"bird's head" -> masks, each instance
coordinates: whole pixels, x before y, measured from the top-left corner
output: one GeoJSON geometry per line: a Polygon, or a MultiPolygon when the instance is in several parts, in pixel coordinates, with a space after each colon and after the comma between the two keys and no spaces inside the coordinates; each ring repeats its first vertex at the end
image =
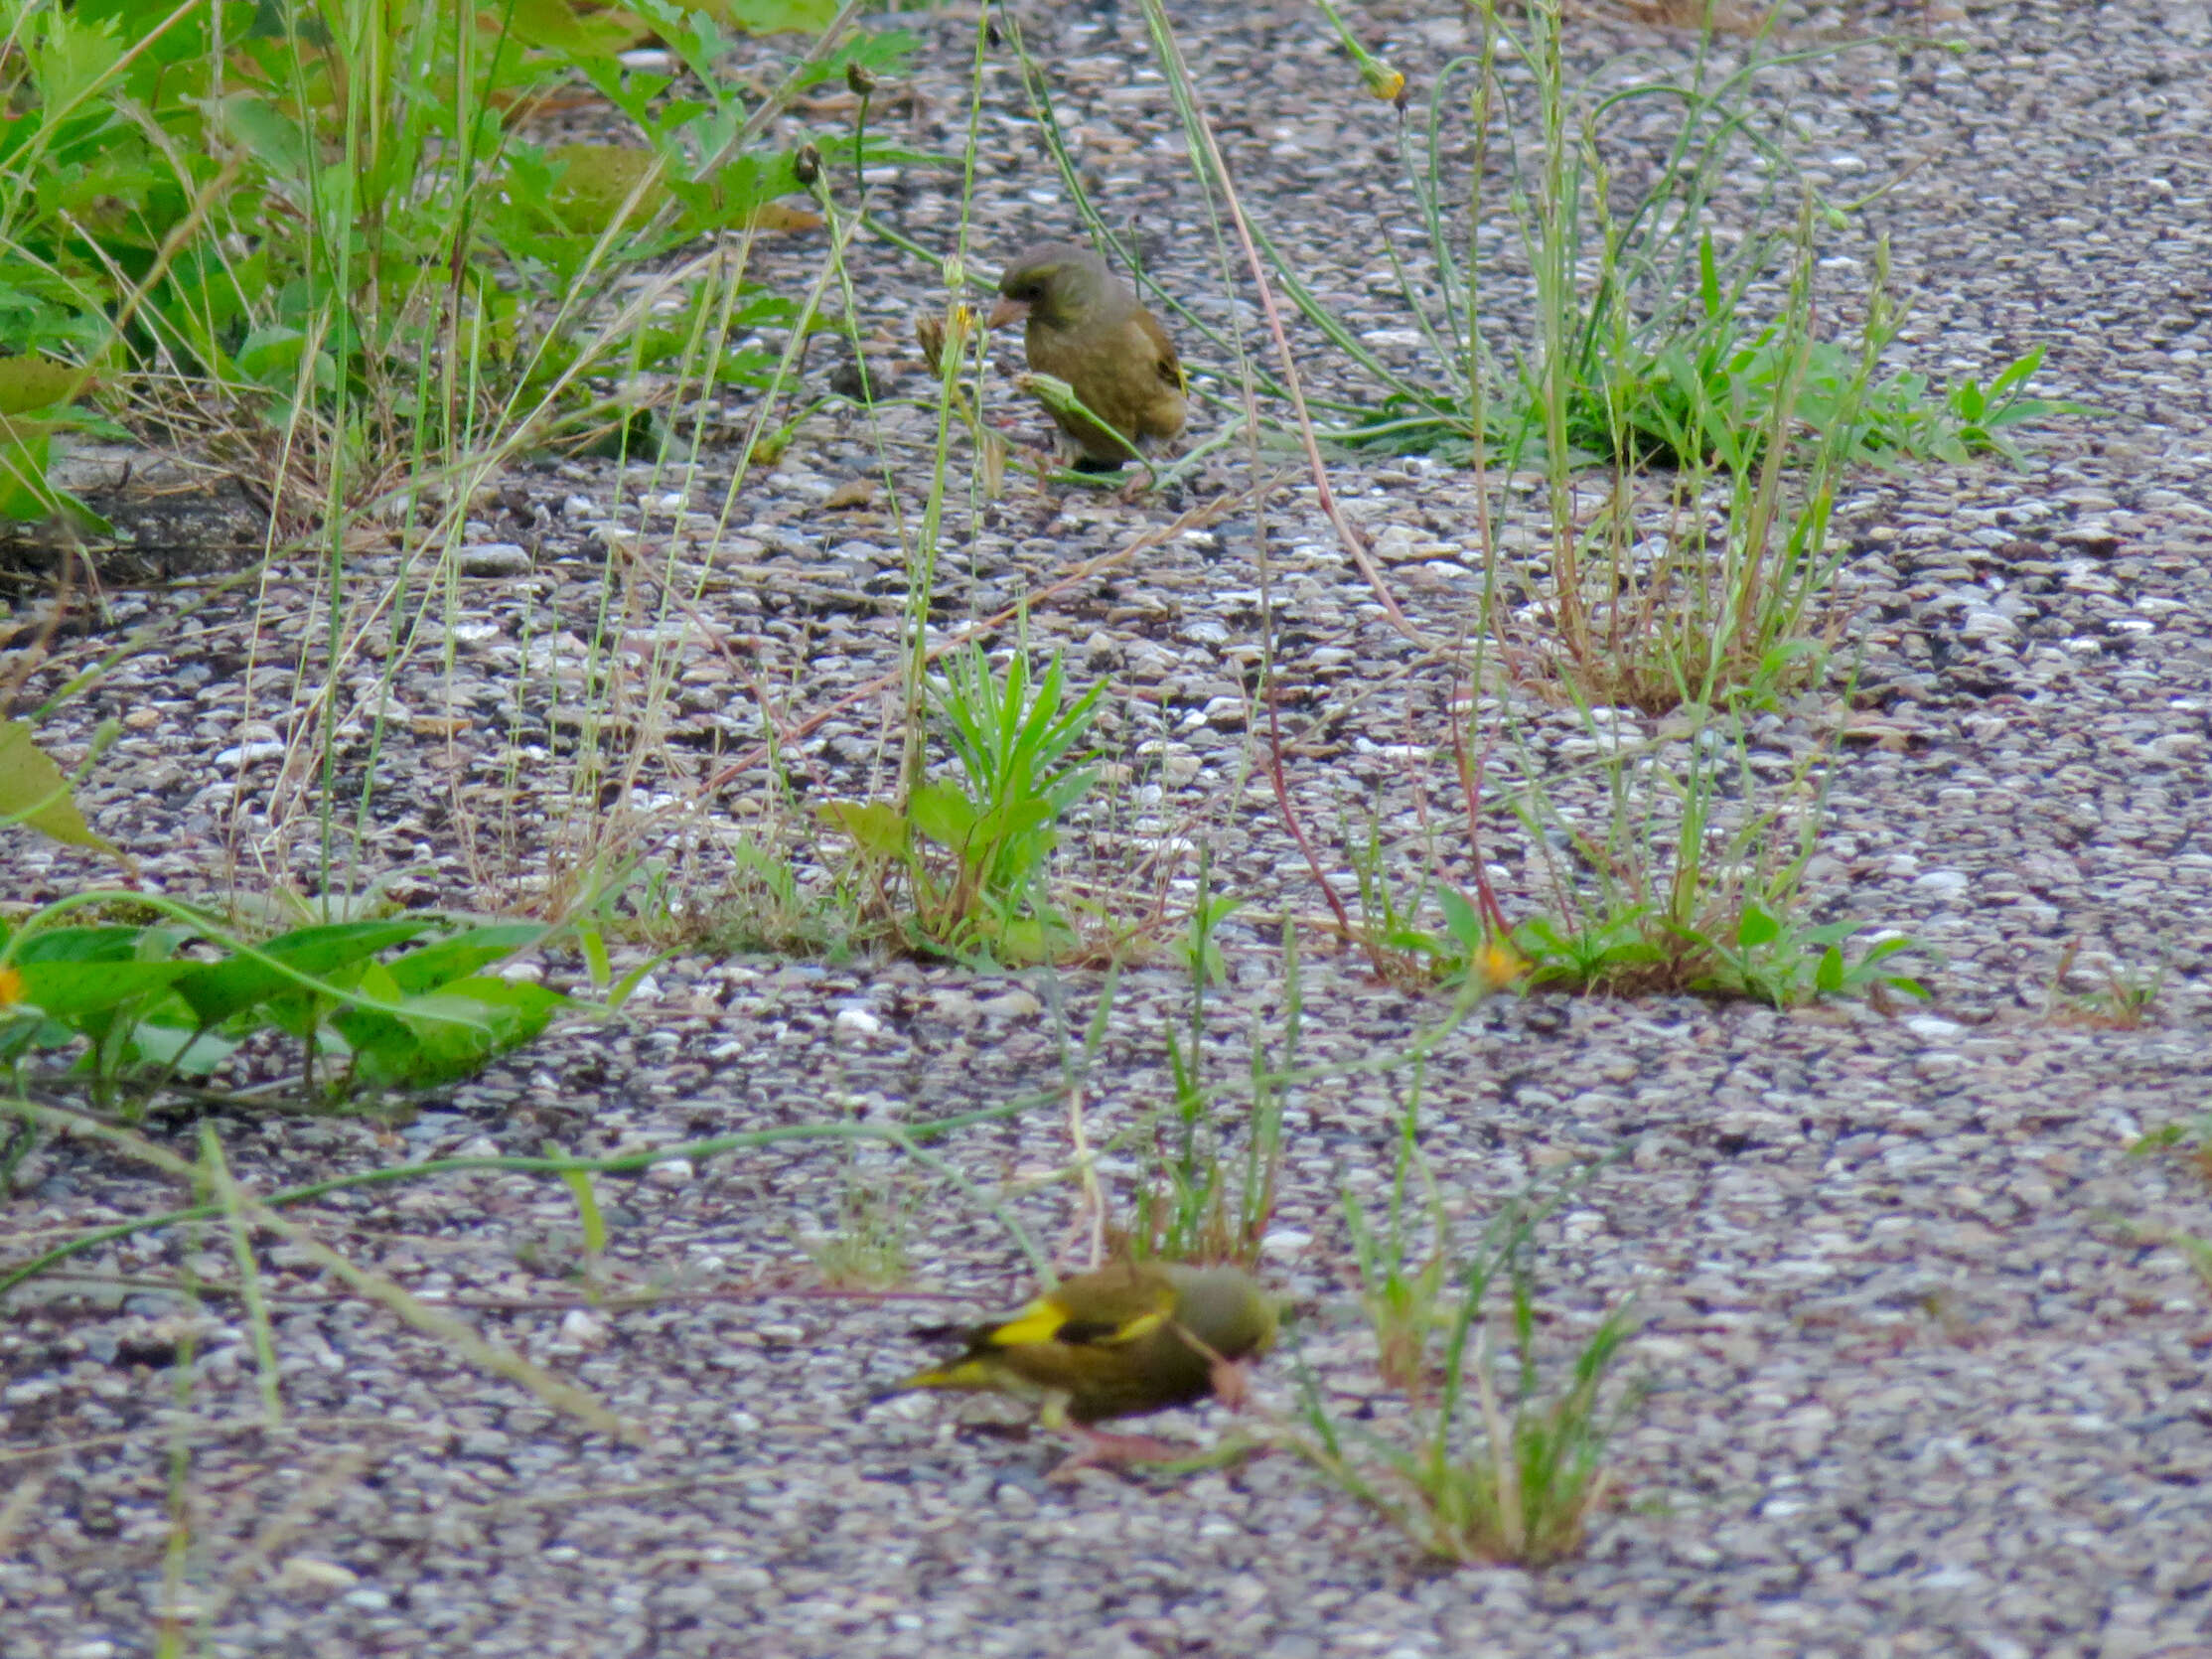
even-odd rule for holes
{"type": "Polygon", "coordinates": [[[1072,244],[1049,244],[1027,250],[1005,269],[999,284],[1000,297],[987,322],[995,330],[1020,320],[1058,329],[1074,328],[1093,316],[1108,297],[1113,279],[1102,260],[1088,249],[1072,244]]]}
{"type": "Polygon", "coordinates": [[[1277,1301],[1246,1273],[1234,1268],[1195,1268],[1169,1264],[1163,1270],[1177,1286],[1176,1320],[1219,1354],[1232,1359],[1264,1352],[1274,1341],[1278,1319],[1277,1301]]]}

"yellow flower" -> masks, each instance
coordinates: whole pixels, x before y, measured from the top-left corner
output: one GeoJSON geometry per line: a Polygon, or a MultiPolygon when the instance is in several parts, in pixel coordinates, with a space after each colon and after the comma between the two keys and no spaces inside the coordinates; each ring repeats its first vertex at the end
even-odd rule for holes
{"type": "Polygon", "coordinates": [[[1380,101],[1398,103],[1403,96],[1406,82],[1403,75],[1380,60],[1366,58],[1360,63],[1367,90],[1380,101]]]}
{"type": "Polygon", "coordinates": [[[944,374],[948,355],[956,366],[964,354],[966,342],[975,333],[976,315],[965,303],[956,303],[942,320],[925,314],[915,319],[916,336],[925,361],[933,373],[944,374]]]}
{"type": "Polygon", "coordinates": [[[24,987],[23,978],[19,970],[12,967],[0,967],[0,1007],[10,1006],[22,1000],[24,987]]]}
{"type": "Polygon", "coordinates": [[[1475,971],[1480,981],[1490,989],[1500,989],[1512,983],[1528,972],[1530,966],[1509,944],[1493,941],[1486,944],[1478,954],[1475,971]]]}

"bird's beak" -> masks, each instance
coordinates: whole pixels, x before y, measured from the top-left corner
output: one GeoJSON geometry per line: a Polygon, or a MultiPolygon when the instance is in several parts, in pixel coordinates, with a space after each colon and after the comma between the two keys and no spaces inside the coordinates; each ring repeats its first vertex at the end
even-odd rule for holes
{"type": "Polygon", "coordinates": [[[1029,314],[1029,303],[1008,297],[1000,297],[987,318],[986,327],[994,331],[1007,326],[1018,320],[1026,321],[1029,314]]]}

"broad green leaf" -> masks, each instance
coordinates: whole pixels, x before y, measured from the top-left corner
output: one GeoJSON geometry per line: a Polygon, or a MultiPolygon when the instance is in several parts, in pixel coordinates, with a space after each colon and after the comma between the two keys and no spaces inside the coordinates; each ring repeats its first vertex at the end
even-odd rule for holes
{"type": "Polygon", "coordinates": [[[872,861],[905,859],[910,846],[908,821],[887,803],[832,801],[821,805],[818,811],[824,821],[850,836],[863,857],[872,861]]]}
{"type": "Polygon", "coordinates": [[[51,433],[59,429],[57,423],[0,416],[0,517],[23,523],[37,523],[59,516],[74,522],[84,534],[111,534],[113,526],[76,497],[53,484],[48,475],[51,463],[51,433]]]}
{"type": "MultiPolygon", "coordinates": [[[[102,89],[126,51],[121,31],[111,23],[87,24],[76,22],[67,10],[56,10],[45,15],[43,30],[34,30],[27,58],[37,92],[36,105],[46,111],[63,111],[81,100],[92,100],[102,89]]],[[[32,13],[22,13],[11,27],[11,35],[32,13]]]]}
{"type": "Polygon", "coordinates": [[[90,371],[38,354],[0,358],[0,414],[17,415],[73,401],[91,379],[90,371]]]}
{"type": "Polygon", "coordinates": [[[1031,964],[1047,962],[1066,953],[1077,943],[1076,934],[1056,918],[1021,917],[1001,920],[985,931],[996,957],[1006,963],[1031,964]]]}
{"type": "Polygon", "coordinates": [[[1781,930],[1779,922],[1761,906],[1755,903],[1746,904],[1737,929],[1737,943],[1740,948],[1751,949],[1771,943],[1779,936],[1781,930]]]}
{"type": "Polygon", "coordinates": [[[439,992],[410,999],[397,1016],[374,1009],[347,1008],[331,1021],[354,1049],[354,1083],[361,1088],[417,1088],[470,1075],[493,1057],[536,1036],[557,1010],[570,1004],[567,997],[533,983],[483,977],[454,981],[439,992]]]}
{"type": "Polygon", "coordinates": [[[544,159],[559,170],[545,205],[570,231],[596,236],[629,202],[625,224],[640,224],[652,216],[670,194],[658,157],[652,150],[636,146],[596,143],[570,143],[549,147],[544,159]]]}
{"type": "Polygon", "coordinates": [[[101,851],[120,860],[124,855],[115,845],[89,829],[71,796],[68,782],[58,765],[34,744],[32,726],[19,720],[0,724],[0,825],[26,824],[63,842],[101,851]]]}
{"type": "Polygon", "coordinates": [[[1816,989],[1824,995],[1839,995],[1844,989],[1845,978],[1843,959],[1840,949],[1831,945],[1821,955],[1816,974],[1816,989]]]}
{"type": "Polygon", "coordinates": [[[2044,354],[2044,347],[2038,344],[1999,373],[1992,381],[1990,391],[1991,398],[2001,397],[2034,374],[2040,368],[2044,354]]]}
{"type": "Polygon", "coordinates": [[[543,925],[530,922],[481,925],[395,958],[385,966],[398,991],[409,996],[429,992],[453,980],[478,973],[482,969],[538,943],[549,930],[543,925]]]}
{"type": "Polygon", "coordinates": [[[399,992],[381,964],[372,961],[344,964],[318,977],[328,991],[312,991],[289,984],[255,1001],[230,1019],[232,1033],[268,1022],[304,1041],[324,1026],[337,993],[352,993],[374,1001],[391,1002],[399,999],[399,992]]]}
{"type": "Polygon", "coordinates": [[[74,961],[19,962],[15,965],[22,978],[21,998],[56,1018],[76,1022],[89,1012],[111,1008],[134,997],[169,986],[198,966],[189,962],[74,961]]]}
{"type": "Polygon", "coordinates": [[[755,34],[782,33],[819,34],[835,16],[838,8],[834,0],[705,0],[699,8],[720,21],[755,34]]]}
{"type": "MultiPolygon", "coordinates": [[[[120,963],[152,959],[141,954],[140,943],[147,930],[123,926],[88,926],[45,929],[25,936],[12,959],[19,968],[38,963],[120,963]]],[[[8,936],[0,930],[0,942],[8,936]]]]}
{"type": "Polygon", "coordinates": [[[1448,931],[1462,952],[1470,958],[1483,944],[1483,930],[1474,905],[1459,890],[1443,886],[1437,890],[1436,898],[1448,931]]]}
{"type": "Polygon", "coordinates": [[[285,179],[306,179],[314,167],[315,148],[297,122],[272,104],[252,94],[240,92],[222,101],[221,116],[230,135],[274,176],[285,179]]]}
{"type": "Polygon", "coordinates": [[[144,1021],[134,1026],[130,1034],[130,1045],[138,1060],[166,1067],[173,1066],[181,1075],[206,1076],[222,1063],[241,1044],[210,1032],[196,1033],[186,1026],[144,1021]]]}
{"type": "Polygon", "coordinates": [[[50,439],[46,430],[34,430],[34,423],[9,422],[0,434],[0,517],[20,523],[36,523],[48,518],[54,509],[46,478],[50,462],[50,439]]]}
{"type": "Polygon", "coordinates": [[[571,57],[605,60],[634,46],[649,33],[645,24],[637,15],[618,9],[583,10],[570,0],[508,0],[505,12],[513,37],[523,44],[548,48],[571,57]]]}
{"type": "Polygon", "coordinates": [[[965,847],[977,828],[977,815],[972,805],[957,790],[942,784],[931,783],[917,787],[909,800],[908,815],[915,830],[939,844],[958,850],[965,847]]]}
{"type": "MultiPolygon", "coordinates": [[[[363,923],[342,923],[299,929],[257,947],[264,956],[312,978],[319,978],[408,940],[435,926],[434,918],[424,917],[363,923]]],[[[221,963],[205,965],[180,980],[176,988],[205,1023],[212,1025],[257,1003],[300,988],[295,980],[267,962],[236,955],[221,963]]]]}

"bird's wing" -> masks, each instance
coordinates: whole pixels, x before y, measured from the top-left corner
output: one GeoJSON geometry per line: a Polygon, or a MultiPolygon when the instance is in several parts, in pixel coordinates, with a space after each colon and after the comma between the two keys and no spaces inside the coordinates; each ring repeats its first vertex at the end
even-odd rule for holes
{"type": "Polygon", "coordinates": [[[1122,1297],[1101,1298],[1097,1305],[1069,1306],[1056,1292],[1043,1295],[1009,1318],[976,1333],[972,1351],[1053,1343],[1074,1346],[1115,1346],[1134,1342],[1160,1327],[1173,1313],[1174,1292],[1172,1285],[1146,1286],[1142,1299],[1122,1297]]]}

